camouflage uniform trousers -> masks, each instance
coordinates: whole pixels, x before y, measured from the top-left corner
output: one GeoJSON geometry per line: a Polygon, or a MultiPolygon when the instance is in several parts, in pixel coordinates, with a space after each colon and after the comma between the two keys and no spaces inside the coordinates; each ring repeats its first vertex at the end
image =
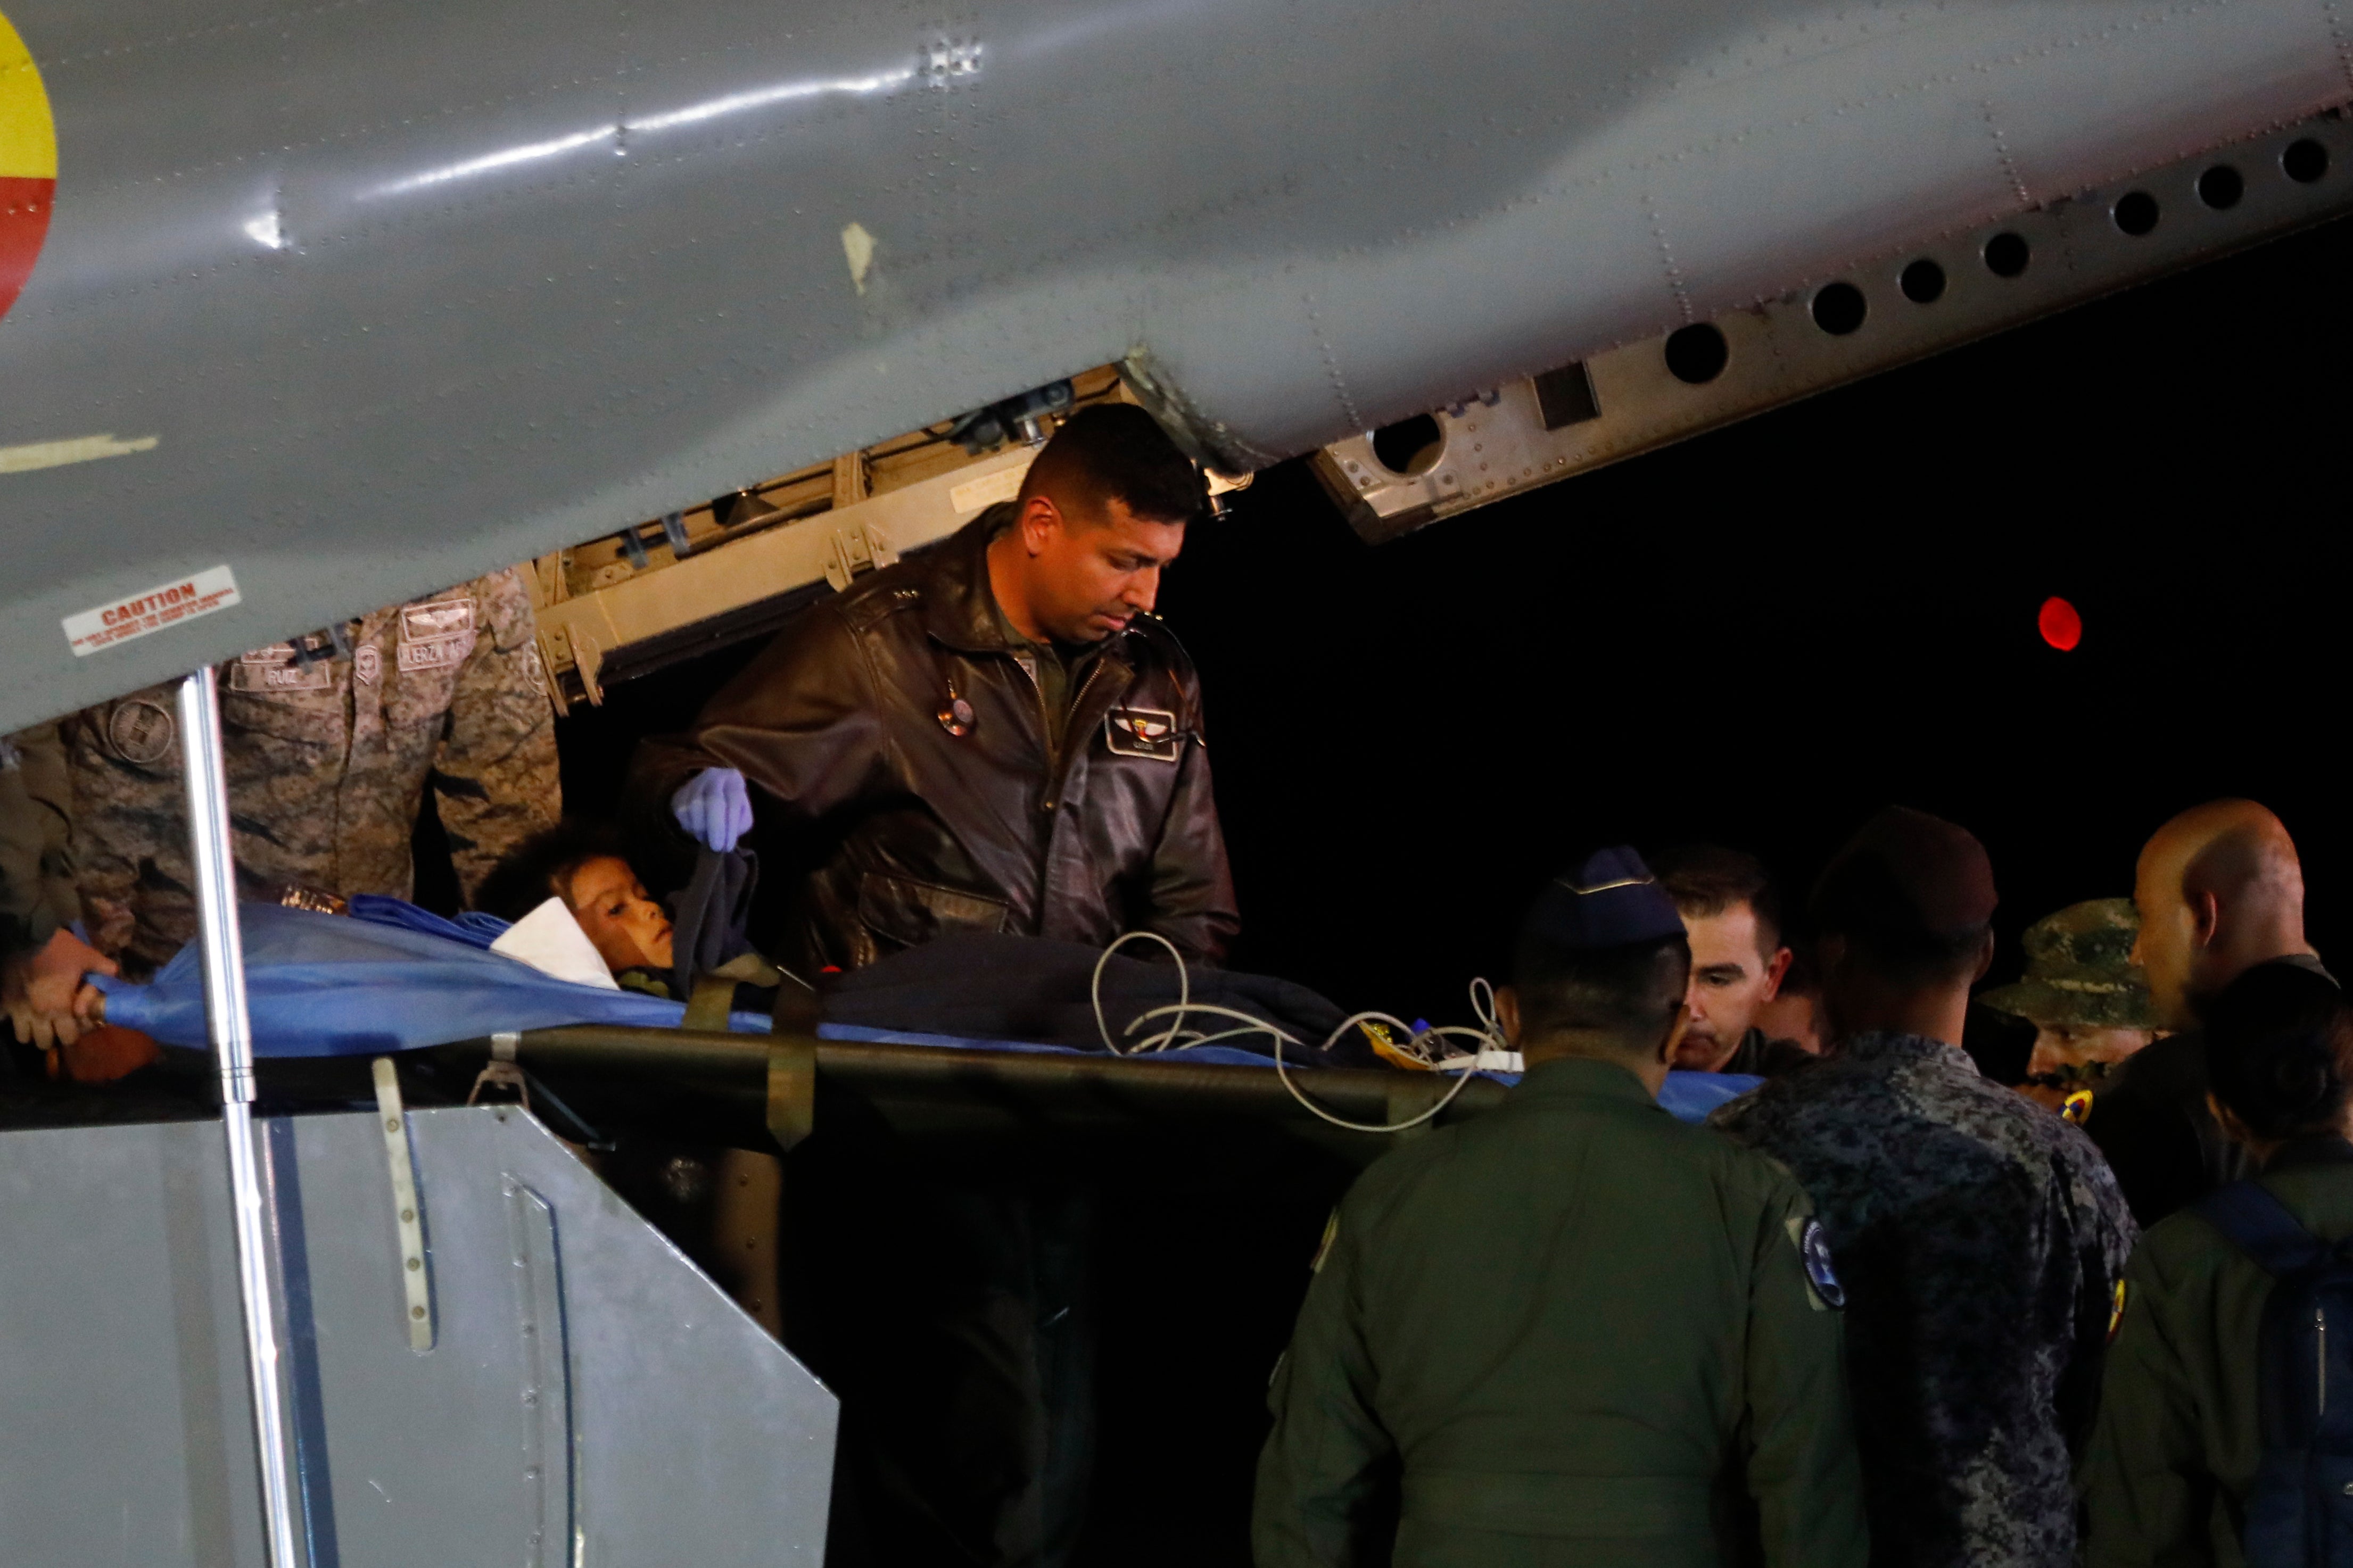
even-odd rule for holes
{"type": "MultiPolygon", "coordinates": [[[[553,717],[535,647],[535,621],[522,569],[510,569],[346,624],[347,653],[326,632],[254,651],[221,668],[220,689],[232,833],[241,897],[272,902],[295,887],[345,898],[364,893],[407,897],[413,889],[412,837],[428,784],[434,789],[461,888],[469,899],[491,867],[522,838],[554,823],[562,812],[553,717]]],[[[83,846],[80,894],[98,944],[136,974],[161,964],[195,934],[174,687],[163,685],[83,712],[73,725],[72,763],[83,846]]]]}

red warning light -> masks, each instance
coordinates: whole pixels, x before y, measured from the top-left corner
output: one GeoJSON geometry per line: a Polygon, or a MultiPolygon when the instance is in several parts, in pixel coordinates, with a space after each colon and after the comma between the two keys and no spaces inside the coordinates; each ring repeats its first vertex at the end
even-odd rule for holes
{"type": "Polygon", "coordinates": [[[2046,599],[2040,608],[2037,618],[2038,629],[2043,640],[2052,648],[2062,651],[2070,651],[2076,647],[2082,639],[2083,626],[2081,616],[2073,605],[2064,598],[2053,596],[2046,599]]]}

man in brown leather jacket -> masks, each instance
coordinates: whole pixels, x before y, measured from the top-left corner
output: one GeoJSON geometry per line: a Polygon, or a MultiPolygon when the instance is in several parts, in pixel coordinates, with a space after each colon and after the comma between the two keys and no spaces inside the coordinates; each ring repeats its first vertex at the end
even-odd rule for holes
{"type": "MultiPolygon", "coordinates": [[[[992,509],[923,558],[887,570],[810,610],[709,702],[689,734],[647,742],[634,762],[628,802],[642,868],[675,875],[695,844],[731,848],[759,814],[766,866],[790,868],[758,939],[781,963],[812,979],[828,964],[848,970],[955,931],[1002,931],[1101,945],[1132,929],[1160,932],[1194,963],[1219,960],[1239,923],[1202,735],[1198,681],[1182,647],[1148,613],[1204,496],[1199,474],[1142,410],[1113,404],[1079,412],[1038,456],[1015,502],[992,509]]],[[[787,1295],[786,1338],[843,1398],[845,1413],[828,1561],[835,1568],[1055,1568],[1068,1561],[1083,1521],[1092,1449],[1092,1201],[1084,1173],[1052,1163],[1037,1173],[938,1173],[896,1157],[888,1142],[836,1131],[794,1152],[789,1245],[803,1288],[787,1295]]]]}
{"type": "Polygon", "coordinates": [[[1158,931],[1194,962],[1218,962],[1239,925],[1204,742],[1198,678],[1182,647],[1151,615],[1160,576],[1205,500],[1198,473],[1142,409],[1110,404],[1078,413],[1035,459],[1016,501],[990,509],[942,545],[812,608],[711,700],[688,734],[648,740],[633,761],[628,811],[655,874],[681,876],[695,842],[730,849],[758,815],[770,864],[807,868],[770,895],[763,945],[803,975],[851,967],[955,931],[1020,932],[1099,945],[1131,929],[1158,931]]]}

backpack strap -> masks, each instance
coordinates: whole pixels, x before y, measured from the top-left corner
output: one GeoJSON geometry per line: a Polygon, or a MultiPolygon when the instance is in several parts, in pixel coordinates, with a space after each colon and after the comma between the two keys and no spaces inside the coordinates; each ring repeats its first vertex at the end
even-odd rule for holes
{"type": "Polygon", "coordinates": [[[2254,1180],[2242,1180],[2219,1188],[2193,1205],[2193,1211],[2211,1224],[2261,1268],[2276,1278],[2312,1267],[2330,1253],[2330,1247],[2306,1229],[2273,1193],[2254,1180]]]}

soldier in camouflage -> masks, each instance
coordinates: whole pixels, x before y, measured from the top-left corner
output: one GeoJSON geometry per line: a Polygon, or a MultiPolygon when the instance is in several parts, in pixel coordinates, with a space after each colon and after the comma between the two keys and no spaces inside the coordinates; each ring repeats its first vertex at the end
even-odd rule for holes
{"type": "Polygon", "coordinates": [[[1846,1345],[1873,1562],[1913,1568],[2073,1568],[2077,1544],[2070,1467],[2089,1435],[2116,1286],[2137,1229],[2100,1153],[2079,1130],[1981,1076],[1958,1045],[1971,985],[1991,960],[1995,889],[1983,847],[1963,829],[1918,812],[1888,809],[1865,826],[1825,870],[1811,900],[1819,964],[1835,1039],[1829,1059],[1724,1106],[1712,1124],[1786,1165],[1812,1197],[1846,1296],[1846,1345]]]}
{"type": "MultiPolygon", "coordinates": [[[[221,704],[235,853],[242,897],[276,902],[296,889],[343,898],[363,893],[407,896],[413,889],[412,837],[428,783],[434,790],[461,889],[468,898],[501,855],[561,816],[556,750],[528,587],[521,568],[492,574],[427,598],[246,654],[221,669],[221,704]]],[[[83,712],[74,725],[72,757],[84,846],[80,891],[100,946],[120,953],[133,974],[159,966],[195,934],[173,687],[155,687],[83,712]]]]}
{"type": "Polygon", "coordinates": [[[57,724],[46,723],[0,739],[0,1003],[17,1043],[49,1049],[75,1045],[98,1011],[98,995],[83,983],[89,972],[113,973],[113,963],[81,942],[69,928],[78,915],[74,873],[74,811],[65,748],[57,724]]]}
{"type": "Polygon", "coordinates": [[[2090,1112],[2093,1098],[2115,1068],[2156,1039],[2155,1015],[2146,978],[2130,958],[2139,927],[2137,909],[2128,898],[2110,898],[2073,904],[2033,923],[2021,935],[2028,965],[2021,981],[1980,994],[1978,1003],[2035,1024],[2038,1031],[2021,1094],[2080,1124],[2090,1112]]]}
{"type": "Polygon", "coordinates": [[[0,739],[0,958],[41,947],[58,929],[77,918],[72,847],[73,811],[64,750],[57,724],[46,723],[0,739]]]}

